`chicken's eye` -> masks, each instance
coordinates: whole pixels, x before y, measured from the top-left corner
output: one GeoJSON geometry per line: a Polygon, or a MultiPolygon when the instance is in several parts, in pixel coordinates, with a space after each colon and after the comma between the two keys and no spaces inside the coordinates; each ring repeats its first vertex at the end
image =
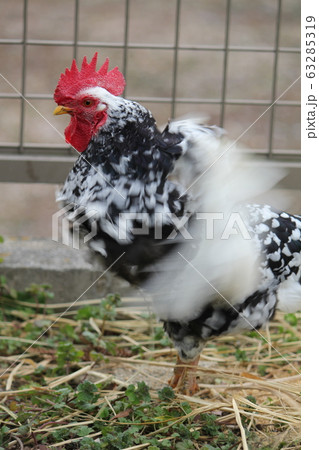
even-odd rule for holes
{"type": "Polygon", "coordinates": [[[93,101],[90,99],[87,98],[82,101],[82,105],[86,107],[90,107],[92,105],[93,101]]]}

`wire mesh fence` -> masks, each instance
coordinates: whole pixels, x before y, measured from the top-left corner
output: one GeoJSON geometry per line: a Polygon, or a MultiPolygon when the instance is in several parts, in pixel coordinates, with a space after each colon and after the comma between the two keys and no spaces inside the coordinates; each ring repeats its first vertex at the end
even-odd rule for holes
{"type": "Polygon", "coordinates": [[[160,125],[168,119],[188,113],[200,113],[207,116],[207,121],[225,127],[232,138],[238,138],[254,152],[276,160],[298,161],[300,154],[300,2],[296,0],[263,0],[259,2],[244,0],[197,0],[164,0],[160,2],[143,0],[75,0],[48,2],[37,0],[18,0],[14,2],[0,0],[1,9],[0,26],[0,55],[2,63],[0,82],[1,125],[0,154],[3,169],[0,173],[0,180],[23,180],[22,173],[30,169],[29,161],[37,162],[31,169],[44,173],[48,180],[61,181],[75,154],[65,143],[62,135],[67,122],[52,116],[54,88],[61,72],[70,66],[72,58],[80,59],[85,55],[92,57],[95,51],[99,51],[99,63],[109,56],[111,67],[117,65],[124,74],[127,82],[126,97],[139,101],[150,109],[160,125]]]}

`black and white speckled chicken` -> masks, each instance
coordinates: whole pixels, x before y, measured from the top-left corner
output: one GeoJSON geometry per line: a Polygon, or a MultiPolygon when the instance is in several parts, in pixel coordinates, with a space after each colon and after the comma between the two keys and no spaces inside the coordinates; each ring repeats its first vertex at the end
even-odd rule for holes
{"type": "Polygon", "coordinates": [[[81,70],[75,64],[60,77],[54,97],[58,105],[54,114],[70,113],[71,121],[65,132],[66,139],[80,154],[57,199],[68,207],[70,221],[81,219],[82,226],[90,235],[89,246],[103,257],[112,270],[134,283],[139,283],[154,294],[154,307],[178,352],[178,363],[170,383],[174,387],[185,388],[188,393],[194,393],[197,388],[194,372],[201,352],[207,340],[221,334],[259,328],[272,318],[277,308],[290,312],[300,309],[300,217],[274,210],[270,207],[246,203],[250,198],[272,186],[279,175],[275,173],[273,177],[245,161],[233,144],[225,139],[223,130],[214,126],[202,126],[195,120],[188,119],[170,122],[163,131],[159,130],[150,112],[138,103],[120,97],[125,85],[124,78],[117,68],[108,72],[108,60],[96,71],[97,53],[89,64],[84,57],[81,70]]]}

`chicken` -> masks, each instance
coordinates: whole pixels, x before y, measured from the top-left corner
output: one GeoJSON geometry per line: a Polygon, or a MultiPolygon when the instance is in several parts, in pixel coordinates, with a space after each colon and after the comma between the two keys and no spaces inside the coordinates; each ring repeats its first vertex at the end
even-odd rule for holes
{"type": "Polygon", "coordinates": [[[138,103],[121,98],[126,83],[118,68],[108,71],[108,60],[96,71],[97,52],[90,63],[84,58],[80,71],[74,61],[60,78],[54,96],[57,106],[53,114],[70,114],[71,120],[65,131],[65,138],[80,154],[56,200],[68,206],[69,221],[79,220],[84,231],[90,235],[89,245],[92,250],[102,256],[107,266],[126,279],[150,291],[154,298],[154,308],[178,352],[178,360],[170,385],[192,395],[198,388],[195,373],[201,351],[208,340],[222,334],[260,328],[272,318],[276,310],[297,311],[300,306],[300,217],[276,210],[267,205],[247,203],[249,199],[271,187],[283,174],[275,172],[271,176],[245,160],[234,144],[228,141],[223,130],[215,126],[203,126],[195,118],[169,122],[164,130],[160,131],[150,111],[138,103]]]}

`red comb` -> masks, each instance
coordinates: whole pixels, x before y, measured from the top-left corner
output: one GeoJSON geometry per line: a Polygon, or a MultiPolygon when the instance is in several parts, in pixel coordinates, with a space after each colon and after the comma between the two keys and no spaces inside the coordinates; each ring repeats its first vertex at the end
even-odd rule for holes
{"type": "Polygon", "coordinates": [[[125,81],[123,76],[117,67],[108,72],[109,61],[108,57],[99,70],[96,72],[96,66],[98,54],[97,51],[89,64],[86,57],[83,58],[81,69],[79,70],[74,59],[71,66],[71,69],[66,69],[64,75],[62,72],[54,94],[54,99],[58,104],[62,103],[67,98],[73,98],[78,92],[80,90],[87,87],[93,87],[97,86],[105,88],[112,94],[117,96],[122,94],[125,86],[125,81]]]}

